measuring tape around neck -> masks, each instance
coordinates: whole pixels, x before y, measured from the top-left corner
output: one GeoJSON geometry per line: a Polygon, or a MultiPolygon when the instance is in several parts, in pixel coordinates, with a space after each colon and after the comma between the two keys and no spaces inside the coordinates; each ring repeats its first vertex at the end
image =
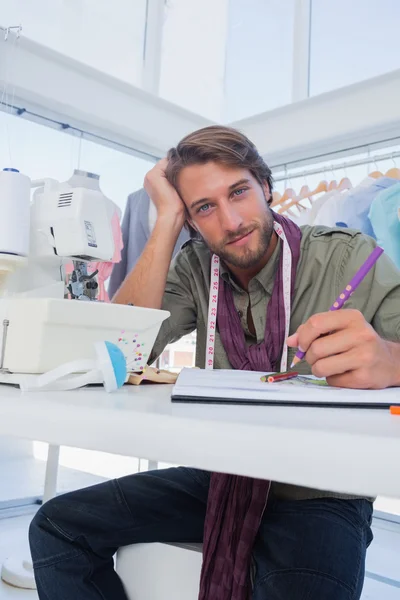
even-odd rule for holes
{"type": "MultiPolygon", "coordinates": [[[[218,256],[213,253],[211,261],[211,272],[208,311],[207,332],[205,358],[205,369],[213,369],[217,315],[218,300],[220,280],[220,260],[218,256]]],[[[292,255],[283,227],[274,221],[274,230],[283,242],[283,262],[282,269],[283,291],[285,318],[285,339],[280,368],[282,373],[287,370],[287,349],[286,340],[289,334],[291,310],[291,287],[292,255]]]]}

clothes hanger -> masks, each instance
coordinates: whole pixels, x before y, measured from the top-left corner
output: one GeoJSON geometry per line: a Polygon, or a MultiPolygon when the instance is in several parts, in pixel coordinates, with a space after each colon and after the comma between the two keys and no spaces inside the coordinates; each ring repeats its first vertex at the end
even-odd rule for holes
{"type": "Polygon", "coordinates": [[[400,169],[396,167],[397,168],[392,168],[387,171],[385,175],[387,177],[400,180],[400,169]]]}
{"type": "MultiPolygon", "coordinates": [[[[297,194],[297,199],[299,206],[299,207],[307,209],[301,203],[300,205],[300,200],[308,199],[311,205],[314,199],[312,197],[314,193],[314,192],[310,190],[309,185],[308,185],[306,176],[304,176],[304,182],[305,182],[302,186],[298,195],[297,194]]],[[[292,199],[295,200],[295,198],[292,199]]]]}
{"type": "MultiPolygon", "coordinates": [[[[289,211],[290,211],[291,208],[296,207],[300,213],[301,210],[308,210],[308,208],[302,204],[301,205],[301,200],[305,199],[307,197],[303,194],[305,194],[309,188],[307,184],[306,184],[302,186],[302,187],[299,194],[294,194],[294,195],[289,203],[283,206],[282,207],[282,212],[289,211]]],[[[292,213],[288,212],[290,213],[288,214],[294,214],[292,213]]]]}
{"type": "Polygon", "coordinates": [[[289,212],[290,215],[290,209],[296,206],[299,210],[302,209],[307,210],[307,208],[300,203],[300,201],[299,197],[295,196],[290,202],[283,206],[278,210],[278,213],[281,214],[285,212],[289,212]]]}
{"type": "Polygon", "coordinates": [[[294,217],[298,216],[294,213],[293,209],[286,207],[282,207],[278,212],[278,214],[282,214],[286,212],[289,216],[294,217]]]}
{"type": "Polygon", "coordinates": [[[308,197],[309,193],[310,195],[311,193],[309,186],[306,184],[302,186],[299,193],[298,198],[301,199],[308,197]]]}
{"type": "MultiPolygon", "coordinates": [[[[295,190],[291,187],[289,187],[284,190],[284,192],[277,203],[276,202],[275,206],[282,205],[288,201],[292,201],[293,200],[297,197],[295,190]]],[[[291,182],[289,180],[289,186],[291,182]]]]}
{"type": "Polygon", "coordinates": [[[351,182],[349,178],[347,176],[343,178],[342,178],[337,188],[339,192],[340,191],[349,190],[353,187],[351,182]]]}
{"type": "Polygon", "coordinates": [[[308,187],[307,181],[301,188],[298,197],[299,200],[303,200],[307,199],[310,202],[311,206],[314,201],[314,197],[313,199],[314,192],[310,190],[309,185],[308,187]]]}
{"type": "Polygon", "coordinates": [[[319,194],[323,192],[327,192],[328,190],[328,183],[326,180],[322,180],[317,186],[311,193],[312,196],[319,194]]]}
{"type": "Polygon", "coordinates": [[[376,158],[373,159],[373,160],[376,170],[370,173],[368,176],[369,177],[376,179],[383,177],[384,177],[383,173],[379,170],[378,164],[376,158]]]}
{"type": "Polygon", "coordinates": [[[336,189],[337,189],[338,185],[336,180],[332,180],[328,185],[328,191],[332,191],[336,189]]]}
{"type": "Polygon", "coordinates": [[[296,193],[294,189],[291,187],[287,188],[286,188],[280,200],[280,204],[282,204],[289,200],[293,201],[296,197],[296,193]]]}
{"type": "Polygon", "coordinates": [[[330,168],[334,179],[331,180],[328,185],[328,191],[332,191],[337,189],[338,188],[338,184],[336,179],[336,175],[334,171],[332,164],[330,168]]]}
{"type": "MultiPolygon", "coordinates": [[[[326,179],[325,179],[321,181],[320,181],[317,186],[314,190],[309,190],[309,188],[308,188],[308,192],[306,195],[304,189],[303,195],[301,193],[303,189],[305,187],[309,187],[307,186],[303,186],[302,190],[301,189],[299,197],[300,196],[302,195],[302,199],[309,199],[310,203],[311,203],[315,200],[314,197],[316,195],[326,193],[328,190],[328,183],[326,179]]],[[[324,175],[325,177],[325,172],[324,175]]]]}
{"type": "Polygon", "coordinates": [[[275,207],[281,205],[289,200],[291,200],[296,196],[295,192],[293,188],[290,187],[285,189],[282,195],[279,194],[279,192],[273,192],[272,197],[273,197],[273,201],[271,205],[271,207],[275,207]]]}
{"type": "Polygon", "coordinates": [[[280,204],[281,202],[281,195],[279,192],[275,191],[276,192],[272,192],[272,202],[270,206],[271,206],[272,209],[275,206],[280,204]]]}
{"type": "MultiPolygon", "coordinates": [[[[278,193],[280,192],[274,191],[272,194],[272,199],[271,208],[277,207],[278,206],[287,201],[287,200],[292,198],[292,193],[294,193],[294,189],[293,191],[290,187],[284,190],[283,194],[278,193]]],[[[285,180],[287,180],[287,167],[288,166],[284,165],[285,176],[285,180]]],[[[290,179],[289,182],[290,184],[290,179]]]]}
{"type": "MultiPolygon", "coordinates": [[[[278,211],[279,214],[282,214],[284,212],[288,212],[293,206],[297,205],[297,207],[306,210],[306,207],[300,204],[299,199],[293,187],[287,187],[284,192],[275,206],[276,207],[280,206],[281,207],[278,211]]],[[[291,186],[293,185],[290,178],[288,178],[288,185],[291,186]]],[[[295,216],[292,211],[288,213],[292,215],[290,216],[295,216]]]]}
{"type": "Polygon", "coordinates": [[[400,169],[396,167],[396,164],[392,155],[392,160],[394,164],[394,167],[388,170],[385,175],[387,177],[400,180],[400,169]]]}

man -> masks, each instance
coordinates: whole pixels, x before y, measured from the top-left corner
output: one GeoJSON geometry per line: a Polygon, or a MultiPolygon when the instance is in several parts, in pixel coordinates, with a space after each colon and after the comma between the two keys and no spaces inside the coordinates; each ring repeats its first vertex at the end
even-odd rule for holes
{"type": "MultiPolygon", "coordinates": [[[[355,231],[295,226],[269,209],[272,186],[271,172],[251,142],[237,131],[223,127],[210,127],[189,135],[146,175],[145,188],[157,208],[157,222],[141,257],[113,301],[169,310],[172,316],[163,325],[154,348],[154,356],[168,343],[197,328],[197,366],[205,366],[210,278],[217,263],[220,270],[217,330],[211,336],[214,347],[209,359],[215,368],[253,368],[258,365],[276,370],[286,361],[286,320],[290,320],[289,365],[298,347],[306,351],[306,362],[300,365],[303,371],[326,377],[330,384],[347,387],[378,388],[400,385],[400,274],[384,255],[349,300],[346,310],[325,312],[373,249],[375,242],[355,231]],[[185,221],[194,239],[184,246],[170,267],[171,253],[185,221]],[[290,249],[292,269],[285,258],[290,249]],[[284,310],[290,303],[289,317],[284,310]]],[[[241,600],[250,596],[255,600],[355,600],[361,597],[366,550],[371,540],[372,500],[294,486],[219,475],[188,468],[177,468],[125,477],[53,499],[40,509],[31,525],[30,542],[40,600],[127,600],[121,583],[113,568],[112,556],[119,546],[141,542],[204,542],[205,549],[200,598],[210,600],[241,600]]]]}

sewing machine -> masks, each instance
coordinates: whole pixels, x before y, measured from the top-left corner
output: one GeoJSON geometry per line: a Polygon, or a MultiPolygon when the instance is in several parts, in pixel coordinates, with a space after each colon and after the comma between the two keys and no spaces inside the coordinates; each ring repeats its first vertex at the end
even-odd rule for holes
{"type": "MultiPolygon", "coordinates": [[[[23,256],[4,252],[0,235],[0,382],[18,383],[18,374],[41,373],[78,358],[94,358],[94,342],[106,340],[118,344],[124,339],[124,351],[127,357],[140,345],[141,360],[135,362],[135,371],[145,365],[162,322],[170,313],[163,311],[98,302],[98,270],[91,271],[91,263],[111,262],[120,249],[116,247],[115,218],[119,229],[120,211],[116,205],[101,192],[98,176],[76,170],[72,178],[63,184],[51,179],[31,182],[35,191],[31,202],[29,231],[30,239],[28,256],[23,256]]],[[[8,217],[0,209],[0,219],[8,217]]]]}

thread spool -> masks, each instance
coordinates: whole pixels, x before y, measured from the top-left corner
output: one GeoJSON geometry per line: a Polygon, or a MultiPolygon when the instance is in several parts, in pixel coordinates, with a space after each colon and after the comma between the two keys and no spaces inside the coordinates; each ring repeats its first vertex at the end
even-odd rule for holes
{"type": "Polygon", "coordinates": [[[26,257],[29,252],[30,205],[30,195],[31,183],[30,178],[22,174],[17,169],[4,169],[0,174],[0,253],[26,257]]]}
{"type": "Polygon", "coordinates": [[[18,170],[8,168],[0,172],[0,271],[13,271],[29,253],[30,223],[30,197],[31,183],[30,178],[22,174],[18,170]]]}

